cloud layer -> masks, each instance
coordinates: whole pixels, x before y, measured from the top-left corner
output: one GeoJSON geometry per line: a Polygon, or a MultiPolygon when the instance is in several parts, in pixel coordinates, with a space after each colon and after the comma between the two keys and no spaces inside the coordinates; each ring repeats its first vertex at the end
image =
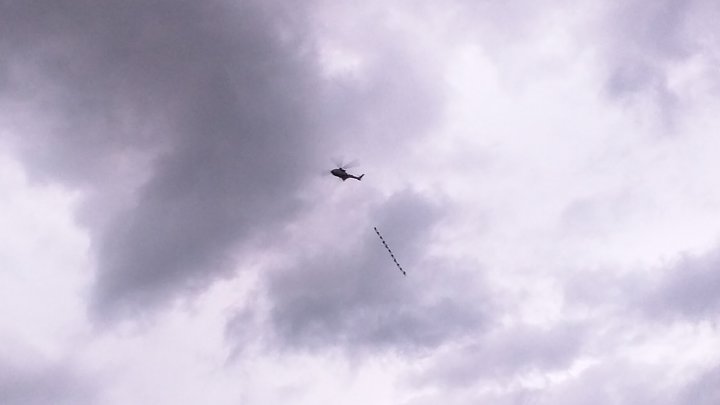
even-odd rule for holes
{"type": "Polygon", "coordinates": [[[328,403],[342,389],[348,403],[461,404],[484,402],[504,404],[653,403],[668,405],[717,403],[718,392],[718,217],[716,117],[720,39],[714,24],[720,11],[713,1],[518,1],[510,4],[487,2],[331,2],[205,1],[34,0],[0,2],[0,185],[11,198],[0,202],[4,212],[0,261],[11,270],[0,273],[0,342],[26,341],[29,348],[14,358],[0,348],[0,403],[177,403],[211,398],[213,403],[328,403]],[[335,155],[360,159],[363,181],[341,181],[326,174],[335,155]],[[377,226],[408,274],[403,277],[372,229],[377,226]]]}
{"type": "Polygon", "coordinates": [[[147,5],[107,2],[31,2],[6,6],[3,35],[17,42],[4,41],[5,54],[13,55],[9,86],[23,107],[43,108],[49,113],[38,123],[18,120],[17,126],[26,135],[16,142],[36,175],[78,186],[89,194],[85,213],[91,226],[97,258],[96,306],[100,313],[162,302],[186,288],[199,288],[229,269],[232,260],[228,249],[257,232],[266,232],[295,213],[302,206],[295,195],[316,156],[312,145],[318,141],[311,118],[319,103],[311,60],[296,35],[284,41],[279,28],[294,29],[269,7],[249,2],[230,3],[157,2],[147,5]]]}

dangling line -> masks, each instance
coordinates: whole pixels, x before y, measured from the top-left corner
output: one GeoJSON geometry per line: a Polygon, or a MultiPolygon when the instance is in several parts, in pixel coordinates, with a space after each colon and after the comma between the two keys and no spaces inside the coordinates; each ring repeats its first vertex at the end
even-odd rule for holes
{"type": "Polygon", "coordinates": [[[374,227],[374,230],[389,253],[394,262],[403,275],[406,276],[406,273],[396,259],[393,253],[376,227],[374,227]]]}

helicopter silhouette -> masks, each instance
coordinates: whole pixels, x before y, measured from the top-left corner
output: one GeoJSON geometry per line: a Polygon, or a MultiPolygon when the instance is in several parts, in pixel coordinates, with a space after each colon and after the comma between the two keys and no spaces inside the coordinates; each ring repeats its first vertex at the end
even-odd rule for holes
{"type": "Polygon", "coordinates": [[[329,171],[331,174],[343,180],[344,181],[350,178],[358,180],[361,180],[364,174],[357,176],[348,173],[346,169],[356,166],[358,162],[355,160],[346,163],[342,163],[344,159],[339,159],[335,158],[337,159],[333,159],[333,163],[338,167],[329,171]]]}
{"type": "Polygon", "coordinates": [[[348,178],[352,178],[357,180],[361,180],[364,175],[364,174],[357,176],[347,173],[346,169],[342,167],[338,167],[330,171],[331,174],[343,180],[344,181],[348,179],[348,178]]]}

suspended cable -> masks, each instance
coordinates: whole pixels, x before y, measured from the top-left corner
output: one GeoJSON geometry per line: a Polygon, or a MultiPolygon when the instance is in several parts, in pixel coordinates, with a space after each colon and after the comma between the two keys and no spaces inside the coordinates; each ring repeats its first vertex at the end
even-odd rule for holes
{"type": "Polygon", "coordinates": [[[376,227],[373,227],[375,231],[382,243],[389,253],[394,262],[403,275],[406,276],[406,273],[396,259],[393,253],[376,227]]]}

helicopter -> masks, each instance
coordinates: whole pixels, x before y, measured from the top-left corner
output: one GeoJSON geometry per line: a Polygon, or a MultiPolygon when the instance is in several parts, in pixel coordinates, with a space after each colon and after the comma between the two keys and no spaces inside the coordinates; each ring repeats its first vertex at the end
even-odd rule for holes
{"type": "Polygon", "coordinates": [[[364,174],[357,176],[350,174],[349,175],[344,167],[339,167],[334,169],[333,169],[329,172],[333,175],[343,180],[344,181],[348,179],[348,178],[352,178],[357,180],[361,180],[364,175],[364,174]]]}

